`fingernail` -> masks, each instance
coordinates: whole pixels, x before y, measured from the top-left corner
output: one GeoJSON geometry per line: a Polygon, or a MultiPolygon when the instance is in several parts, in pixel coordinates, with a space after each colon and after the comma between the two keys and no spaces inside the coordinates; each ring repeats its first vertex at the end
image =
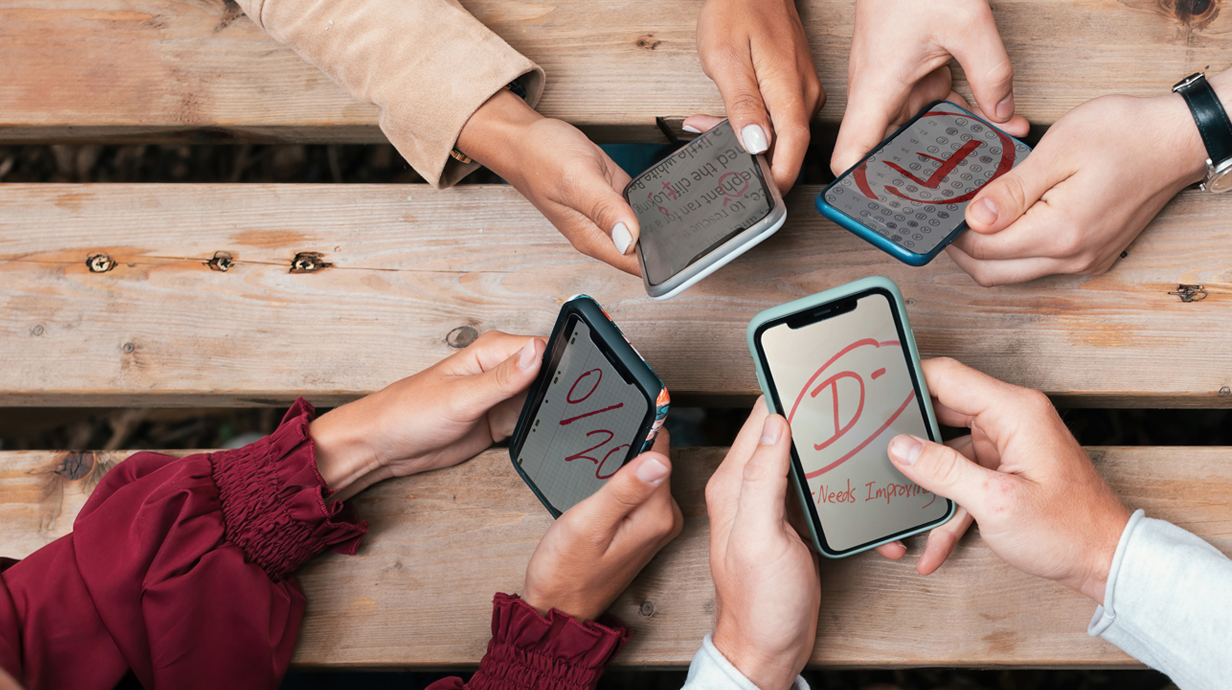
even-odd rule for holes
{"type": "Polygon", "coordinates": [[[637,469],[636,474],[640,480],[650,485],[658,485],[668,476],[669,470],[666,466],[655,458],[651,457],[642,463],[637,469]]]}
{"type": "Polygon", "coordinates": [[[741,137],[745,148],[748,153],[755,154],[759,154],[766,151],[768,147],[767,139],[764,130],[758,125],[753,124],[745,126],[741,132],[741,137]]]}
{"type": "Polygon", "coordinates": [[[611,237],[616,249],[620,254],[624,255],[630,247],[633,241],[632,236],[627,227],[623,222],[619,222],[612,228],[611,237]]]}
{"type": "Polygon", "coordinates": [[[534,351],[535,349],[535,342],[532,338],[519,352],[518,364],[521,369],[530,369],[533,365],[535,361],[534,351]]]}
{"type": "Polygon", "coordinates": [[[916,462],[922,452],[923,446],[923,441],[915,436],[907,435],[899,435],[892,440],[888,449],[890,457],[901,465],[910,466],[916,462]]]}
{"type": "Polygon", "coordinates": [[[782,434],[781,423],[777,417],[771,416],[766,419],[763,426],[763,430],[760,441],[760,445],[773,445],[778,442],[782,434]]]}
{"type": "Polygon", "coordinates": [[[906,548],[904,543],[900,540],[894,542],[895,545],[904,549],[905,550],[906,548]]]}
{"type": "Polygon", "coordinates": [[[1003,122],[1007,120],[1013,115],[1014,109],[1014,97],[1012,92],[1007,97],[1000,102],[996,107],[996,114],[999,120],[1003,122]]]}
{"type": "Polygon", "coordinates": [[[701,130],[690,125],[684,124],[686,125],[682,125],[682,130],[691,133],[700,134],[701,130]]]}
{"type": "Polygon", "coordinates": [[[970,206],[970,212],[973,219],[984,225],[993,225],[996,221],[998,216],[997,207],[991,199],[985,198],[977,201],[970,206]]]}

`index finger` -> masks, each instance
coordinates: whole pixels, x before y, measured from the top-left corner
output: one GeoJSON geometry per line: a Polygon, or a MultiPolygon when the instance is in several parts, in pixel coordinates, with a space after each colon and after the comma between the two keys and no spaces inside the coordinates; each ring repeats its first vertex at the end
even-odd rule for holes
{"type": "Polygon", "coordinates": [[[970,427],[979,424],[981,430],[998,448],[1002,448],[1005,435],[1013,433],[1021,419],[1021,405],[1028,396],[1039,395],[1033,391],[1001,381],[951,359],[942,357],[922,361],[922,368],[930,393],[946,410],[947,424],[970,427]]]}

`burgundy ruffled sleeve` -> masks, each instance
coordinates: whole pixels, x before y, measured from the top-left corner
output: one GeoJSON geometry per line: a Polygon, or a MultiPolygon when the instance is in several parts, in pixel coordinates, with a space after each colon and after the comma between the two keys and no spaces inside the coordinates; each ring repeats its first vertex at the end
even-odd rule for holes
{"type": "Polygon", "coordinates": [[[599,622],[590,621],[582,622],[553,608],[546,618],[515,595],[499,593],[495,595],[492,622],[492,638],[478,670],[465,684],[460,678],[447,678],[428,686],[430,690],[589,690],[595,687],[607,664],[631,637],[629,631],[614,617],[606,616],[599,622]]]}
{"type": "Polygon", "coordinates": [[[353,554],[367,529],[341,502],[327,500],[330,492],[317,471],[314,450],[307,428],[315,412],[302,398],[291,408],[274,434],[244,448],[177,459],[153,453],[137,453],[106,474],[74,522],[74,532],[6,569],[0,577],[0,665],[30,690],[48,688],[111,689],[130,669],[144,688],[225,687],[229,690],[277,687],[288,667],[306,603],[292,572],[324,549],[353,554]]]}

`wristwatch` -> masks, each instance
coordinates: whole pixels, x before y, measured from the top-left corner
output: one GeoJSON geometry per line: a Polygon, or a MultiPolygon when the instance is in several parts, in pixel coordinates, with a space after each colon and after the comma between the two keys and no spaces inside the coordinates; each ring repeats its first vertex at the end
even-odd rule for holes
{"type": "Polygon", "coordinates": [[[1173,86],[1172,91],[1181,94],[1192,113],[1209,157],[1206,161],[1207,175],[1199,187],[1204,191],[1219,193],[1232,190],[1232,125],[1217,95],[1201,71],[1187,77],[1173,86]]]}

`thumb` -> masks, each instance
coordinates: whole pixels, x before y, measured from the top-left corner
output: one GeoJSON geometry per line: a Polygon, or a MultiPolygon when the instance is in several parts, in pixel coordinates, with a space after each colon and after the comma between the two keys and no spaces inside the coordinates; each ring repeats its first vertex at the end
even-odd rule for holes
{"type": "Polygon", "coordinates": [[[738,503],[737,520],[769,520],[771,525],[779,525],[784,522],[790,458],[790,430],[786,421],[781,415],[768,415],[764,421],[758,446],[744,468],[738,503]]]}
{"type": "Polygon", "coordinates": [[[1049,161],[1048,150],[1035,149],[1021,164],[990,182],[975,196],[966,209],[965,218],[971,229],[982,234],[996,233],[1006,228],[1023,215],[1051,188],[1059,181],[1068,176],[1057,164],[1049,161]]]}
{"type": "Polygon", "coordinates": [[[609,181],[597,167],[572,187],[573,191],[566,204],[583,216],[609,236],[618,254],[627,255],[633,251],[639,235],[639,226],[636,215],[622,193],[624,187],[630,180],[629,176],[603,153],[603,163],[613,178],[609,181]]]}
{"type": "Polygon", "coordinates": [[[978,522],[986,514],[986,491],[1002,481],[1019,481],[1017,477],[987,469],[971,461],[953,448],[909,435],[898,435],[891,440],[888,449],[889,458],[897,469],[910,480],[927,490],[956,502],[967,509],[978,522]]]}
{"type": "Polygon", "coordinates": [[[502,402],[518,395],[528,388],[540,369],[543,352],[540,348],[546,349],[546,346],[540,338],[531,338],[521,349],[511,355],[498,365],[482,373],[467,377],[462,393],[462,408],[473,411],[477,418],[502,402]]]}
{"type": "Polygon", "coordinates": [[[592,533],[600,532],[612,537],[617,527],[623,519],[654,496],[657,490],[669,477],[671,470],[671,461],[664,452],[648,451],[631,461],[614,474],[596,493],[573,508],[570,512],[581,513],[581,518],[592,525],[592,533]]]}
{"type": "Polygon", "coordinates": [[[948,47],[963,69],[975,100],[984,115],[994,122],[1003,123],[1009,121],[1014,113],[1015,106],[1013,90],[1013,67],[995,24],[991,9],[985,5],[975,21],[976,25],[965,33],[964,39],[948,47]]]}
{"type": "Polygon", "coordinates": [[[713,78],[724,101],[727,118],[743,147],[748,153],[755,154],[765,153],[769,148],[771,128],[766,108],[751,61],[732,61],[720,72],[716,72],[713,78]]]}

